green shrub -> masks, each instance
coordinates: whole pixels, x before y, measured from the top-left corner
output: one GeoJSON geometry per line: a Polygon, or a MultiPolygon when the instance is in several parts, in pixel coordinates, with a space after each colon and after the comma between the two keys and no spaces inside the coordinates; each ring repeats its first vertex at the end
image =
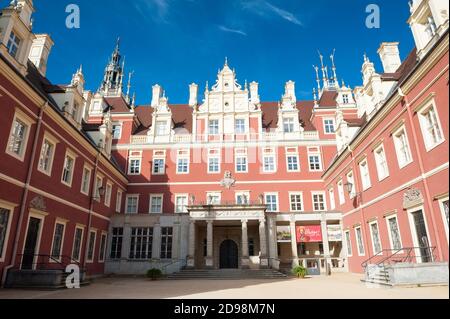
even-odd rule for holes
{"type": "Polygon", "coordinates": [[[307,274],[307,269],[305,267],[301,266],[297,266],[292,269],[292,273],[298,277],[299,278],[305,278],[307,274]]]}
{"type": "Polygon", "coordinates": [[[160,269],[152,268],[153,269],[149,269],[146,274],[146,277],[151,279],[154,280],[155,280],[162,277],[162,271],[160,269]]]}

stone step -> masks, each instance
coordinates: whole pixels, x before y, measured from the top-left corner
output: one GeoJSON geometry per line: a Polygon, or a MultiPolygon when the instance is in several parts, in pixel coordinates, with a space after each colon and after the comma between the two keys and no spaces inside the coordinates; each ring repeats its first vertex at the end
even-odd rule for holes
{"type": "Polygon", "coordinates": [[[226,269],[224,270],[183,270],[177,273],[171,274],[166,277],[169,279],[278,279],[287,278],[287,276],[275,270],[234,270],[236,269],[230,270],[226,269]]]}

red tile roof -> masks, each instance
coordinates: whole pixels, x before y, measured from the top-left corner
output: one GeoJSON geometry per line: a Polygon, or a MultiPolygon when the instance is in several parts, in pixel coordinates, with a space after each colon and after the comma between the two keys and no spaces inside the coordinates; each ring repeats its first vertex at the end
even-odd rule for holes
{"type": "Polygon", "coordinates": [[[337,106],[336,97],[337,99],[338,94],[336,91],[332,90],[324,90],[322,94],[318,103],[320,107],[333,107],[337,106]]]}
{"type": "Polygon", "coordinates": [[[108,104],[110,108],[112,113],[125,113],[130,111],[130,108],[128,104],[123,97],[108,97],[106,98],[105,99],[106,103],[108,104]]]}

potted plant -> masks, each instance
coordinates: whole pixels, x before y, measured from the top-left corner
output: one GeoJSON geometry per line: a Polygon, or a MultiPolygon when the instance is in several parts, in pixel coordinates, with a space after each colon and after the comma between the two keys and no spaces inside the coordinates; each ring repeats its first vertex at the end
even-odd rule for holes
{"type": "Polygon", "coordinates": [[[153,269],[149,269],[146,274],[146,277],[152,280],[156,280],[162,277],[162,272],[161,270],[156,268],[151,268],[153,269]]]}
{"type": "Polygon", "coordinates": [[[297,266],[292,269],[292,273],[298,277],[304,279],[306,277],[307,273],[307,269],[305,267],[301,266],[297,266]]]}

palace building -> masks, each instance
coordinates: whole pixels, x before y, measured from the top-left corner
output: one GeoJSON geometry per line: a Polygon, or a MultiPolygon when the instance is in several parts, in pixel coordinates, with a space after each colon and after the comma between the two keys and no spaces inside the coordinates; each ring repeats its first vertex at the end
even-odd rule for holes
{"type": "Polygon", "coordinates": [[[3,285],[19,285],[37,273],[76,264],[89,276],[108,274],[142,274],[151,268],[160,268],[166,273],[176,273],[183,269],[272,269],[282,271],[300,265],[307,267],[311,274],[342,271],[367,272],[367,265],[384,265],[393,261],[417,264],[439,264],[448,262],[448,176],[448,130],[449,106],[448,83],[448,4],[438,0],[415,0],[410,3],[411,16],[409,20],[416,46],[402,62],[397,42],[382,43],[378,51],[384,70],[376,70],[369,56],[364,54],[361,85],[352,89],[339,79],[333,55],[329,59],[319,55],[312,100],[297,100],[295,81],[287,81],[279,101],[264,102],[257,82],[241,83],[227,60],[217,74],[216,83],[200,91],[198,83],[189,85],[189,101],[185,104],[169,104],[170,93],[155,83],[148,105],[137,105],[131,93],[131,74],[126,75],[119,40],[104,71],[103,81],[95,92],[86,90],[82,66],[75,72],[69,84],[55,85],[46,78],[47,63],[53,44],[50,35],[33,33],[31,19],[34,8],[31,0],[17,0],[1,11],[0,20],[0,135],[0,273],[3,285]]]}

